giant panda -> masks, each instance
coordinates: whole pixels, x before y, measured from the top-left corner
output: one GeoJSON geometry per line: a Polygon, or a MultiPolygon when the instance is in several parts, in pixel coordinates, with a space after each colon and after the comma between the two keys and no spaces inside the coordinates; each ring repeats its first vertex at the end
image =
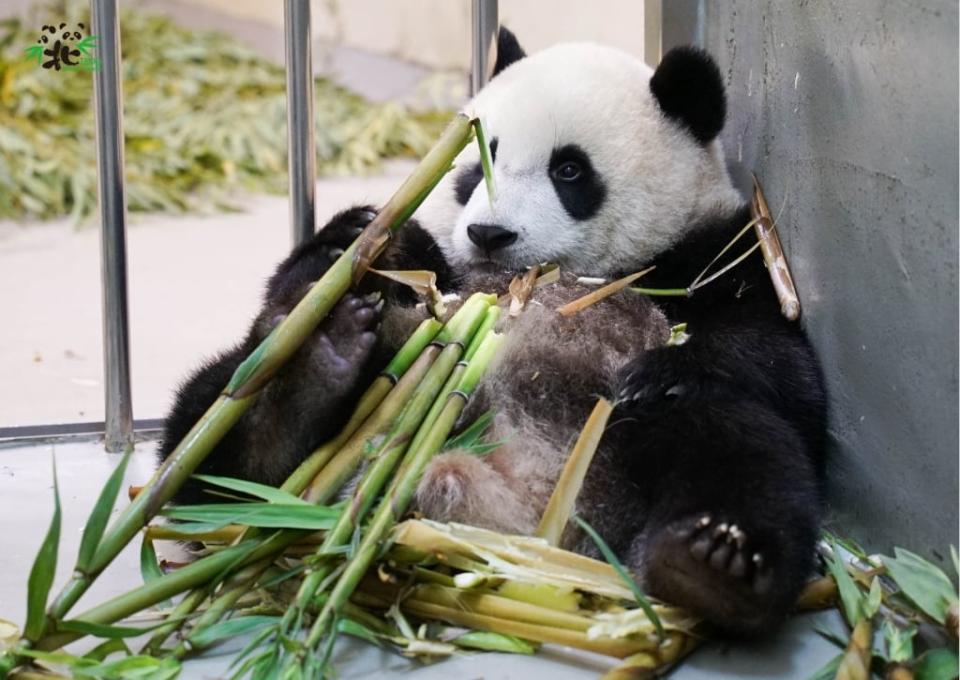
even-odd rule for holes
{"type": "MultiPolygon", "coordinates": [[[[501,29],[495,74],[468,107],[484,121],[494,157],[497,198],[488,200],[475,146],[464,149],[447,175],[390,244],[378,267],[434,270],[444,291],[503,290],[513,274],[536,262],[558,263],[563,274],[561,283],[538,291],[519,319],[507,319],[508,344],[469,407],[465,420],[489,408],[495,414],[492,438],[504,444],[484,458],[452,450],[434,458],[418,485],[416,503],[425,516],[520,533],[532,533],[572,443],[598,395],[614,399],[617,405],[578,502],[578,510],[611,545],[649,593],[699,615],[722,632],[740,636],[762,633],[786,617],[811,568],[822,507],[826,399],[819,365],[801,329],[783,318],[761,258],[754,256],[690,297],[648,297],[625,290],[570,318],[558,317],[555,307],[586,292],[577,275],[610,279],[656,265],[642,283],[651,289],[687,286],[749,220],[749,210],[730,182],[718,138],[725,120],[725,94],[719,69],[704,52],[690,47],[671,50],[655,71],[624,52],[593,44],[562,44],[527,57],[511,32],[501,29]],[[691,338],[681,346],[666,345],[670,324],[685,322],[691,338]]],[[[368,279],[344,298],[199,469],[278,484],[313,448],[339,430],[356,398],[424,314],[409,291],[368,279]]],[[[158,452],[164,459],[214,399],[237,366],[374,216],[374,208],[359,206],[340,213],[286,259],[268,282],[261,310],[244,341],[205,364],[180,388],[158,452]]],[[[572,548],[590,553],[593,543],[571,533],[565,539],[572,548]]],[[[192,483],[175,500],[201,500],[203,487],[192,483]]]]}

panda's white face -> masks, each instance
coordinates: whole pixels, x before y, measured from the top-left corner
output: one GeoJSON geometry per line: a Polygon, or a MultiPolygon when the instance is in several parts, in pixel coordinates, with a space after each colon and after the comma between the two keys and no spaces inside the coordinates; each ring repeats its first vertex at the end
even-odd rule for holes
{"type": "Polygon", "coordinates": [[[495,77],[469,104],[466,112],[480,117],[493,147],[497,194],[491,205],[483,181],[476,144],[469,145],[456,160],[454,167],[415,215],[438,242],[448,259],[459,265],[491,264],[505,268],[518,268],[538,262],[553,262],[580,274],[606,275],[644,262],[671,246],[698,217],[736,208],[741,202],[726,173],[718,142],[700,143],[684,128],[663,114],[649,87],[652,70],[626,53],[599,45],[575,43],[559,45],[517,61],[495,77]]]}

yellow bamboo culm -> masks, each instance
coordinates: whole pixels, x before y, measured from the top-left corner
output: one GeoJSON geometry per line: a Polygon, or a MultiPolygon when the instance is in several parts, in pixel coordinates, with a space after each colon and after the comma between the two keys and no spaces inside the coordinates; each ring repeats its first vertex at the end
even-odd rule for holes
{"type": "Polygon", "coordinates": [[[613,408],[612,403],[602,398],[597,402],[566,463],[537,528],[536,535],[547,540],[552,545],[558,545],[573,510],[588,469],[598,447],[613,408]]]}

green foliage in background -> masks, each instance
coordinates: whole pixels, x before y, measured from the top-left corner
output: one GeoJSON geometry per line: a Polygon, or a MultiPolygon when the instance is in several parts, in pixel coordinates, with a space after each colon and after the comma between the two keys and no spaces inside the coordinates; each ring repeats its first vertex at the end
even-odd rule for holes
{"type": "MultiPolygon", "coordinates": [[[[185,29],[166,18],[127,8],[121,15],[127,202],[130,211],[199,212],[235,207],[231,199],[240,191],[285,192],[287,183],[285,74],[282,66],[266,60],[226,35],[185,29]]],[[[68,2],[61,10],[45,7],[32,22],[15,19],[0,22],[0,218],[31,219],[70,215],[77,223],[96,210],[96,171],[92,73],[45,70],[29,59],[25,50],[36,43],[41,25],[50,19],[88,24],[87,3],[68,2]]],[[[317,79],[315,89],[317,165],[319,174],[364,172],[376,167],[382,158],[425,153],[447,119],[447,113],[416,113],[396,103],[372,103],[324,79],[317,79]]]]}

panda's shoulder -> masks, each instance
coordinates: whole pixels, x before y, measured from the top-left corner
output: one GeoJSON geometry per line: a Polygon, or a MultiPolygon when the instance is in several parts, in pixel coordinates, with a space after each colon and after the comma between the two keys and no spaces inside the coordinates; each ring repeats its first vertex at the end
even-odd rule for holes
{"type": "MultiPolygon", "coordinates": [[[[745,206],[734,212],[721,212],[706,216],[693,225],[689,225],[688,229],[670,248],[656,256],[651,264],[655,265],[657,278],[665,276],[684,279],[688,273],[695,277],[736,238],[737,234],[749,223],[750,217],[749,208],[745,206]]],[[[747,248],[752,243],[752,239],[740,239],[747,248]]],[[[739,252],[734,245],[730,251],[739,252]]]]}

